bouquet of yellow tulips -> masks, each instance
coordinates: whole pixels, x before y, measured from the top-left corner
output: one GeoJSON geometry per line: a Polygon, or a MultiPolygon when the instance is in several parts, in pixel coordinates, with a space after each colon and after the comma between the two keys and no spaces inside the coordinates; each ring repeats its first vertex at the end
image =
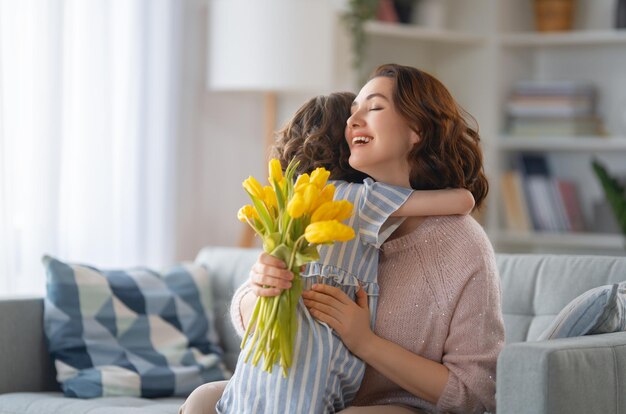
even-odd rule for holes
{"type": "Polygon", "coordinates": [[[297,163],[291,162],[283,173],[278,159],[272,159],[269,164],[269,185],[264,186],[251,176],[242,183],[252,201],[252,205],[245,205],[238,212],[238,219],[248,223],[262,239],[264,251],[283,260],[294,275],[291,288],[283,291],[279,296],[258,298],[241,345],[242,350],[248,341],[250,330],[254,327],[250,348],[243,361],[247,363],[251,355],[253,367],[263,358],[263,370],[271,372],[274,365],[279,362],[285,377],[292,362],[294,341],[297,328],[296,306],[302,293],[301,268],[303,264],[320,259],[316,245],[350,240],[355,236],[353,228],[341,223],[352,215],[353,204],[345,200],[333,201],[335,188],[332,183],[326,184],[330,173],[323,168],[318,168],[310,174],[303,174],[294,179],[297,163]]]}

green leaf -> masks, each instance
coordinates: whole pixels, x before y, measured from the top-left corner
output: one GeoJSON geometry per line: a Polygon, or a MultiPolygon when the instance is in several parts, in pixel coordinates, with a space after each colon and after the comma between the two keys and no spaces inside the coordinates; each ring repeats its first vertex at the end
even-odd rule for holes
{"type": "Polygon", "coordinates": [[[353,55],[352,60],[353,67],[357,72],[360,84],[364,84],[366,80],[366,75],[364,72],[364,64],[367,47],[367,38],[364,27],[366,21],[375,17],[378,6],[378,0],[349,0],[349,10],[342,17],[342,21],[349,32],[351,36],[352,50],[353,55]]]}
{"type": "Polygon", "coordinates": [[[272,180],[272,186],[276,194],[278,209],[281,213],[285,210],[286,206],[284,195],[280,187],[279,183],[278,183],[274,180],[272,180]]]}
{"type": "Polygon", "coordinates": [[[593,170],[601,184],[608,202],[610,205],[617,220],[623,234],[626,235],[626,192],[623,186],[614,178],[609,175],[607,169],[597,160],[595,159],[591,161],[593,170]]]}
{"type": "Polygon", "coordinates": [[[264,251],[269,253],[273,251],[277,246],[280,242],[280,240],[281,236],[279,232],[275,232],[268,235],[263,238],[263,249],[264,251]]]}
{"type": "Polygon", "coordinates": [[[282,243],[277,246],[271,251],[270,250],[269,254],[282,260],[287,264],[288,264],[290,259],[292,250],[287,246],[283,243],[282,243]]]}
{"type": "Polygon", "coordinates": [[[256,197],[249,193],[248,192],[255,208],[258,213],[260,218],[264,225],[267,233],[271,233],[275,231],[274,224],[272,219],[264,203],[256,197]]]}
{"type": "Polygon", "coordinates": [[[295,264],[294,262],[294,267],[299,267],[305,264],[310,262],[319,260],[319,253],[317,247],[312,245],[303,249],[296,253],[295,264]]]}

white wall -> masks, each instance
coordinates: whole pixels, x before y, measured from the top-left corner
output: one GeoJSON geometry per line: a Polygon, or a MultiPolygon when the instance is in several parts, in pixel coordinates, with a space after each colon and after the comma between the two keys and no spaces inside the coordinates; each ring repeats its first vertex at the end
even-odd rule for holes
{"type": "MultiPolygon", "coordinates": [[[[211,92],[206,89],[207,19],[206,3],[198,1],[187,2],[185,33],[187,48],[182,51],[185,75],[181,104],[185,114],[181,124],[177,158],[178,168],[178,207],[176,260],[193,259],[200,248],[206,245],[233,246],[237,244],[244,225],[236,220],[237,209],[249,201],[240,183],[250,175],[263,179],[266,159],[264,153],[264,102],[262,93],[226,92],[211,92]]],[[[276,124],[278,129],[302,103],[317,93],[327,93],[333,90],[353,90],[349,64],[348,39],[337,24],[337,28],[336,37],[333,85],[322,91],[303,93],[279,94],[276,124]]]]}

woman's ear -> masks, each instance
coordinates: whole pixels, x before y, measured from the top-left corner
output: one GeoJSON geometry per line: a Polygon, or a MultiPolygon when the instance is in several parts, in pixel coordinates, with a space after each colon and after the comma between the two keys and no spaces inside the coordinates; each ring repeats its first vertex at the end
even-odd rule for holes
{"type": "Polygon", "coordinates": [[[411,128],[410,137],[410,143],[412,144],[416,144],[420,142],[421,141],[421,137],[420,133],[412,129],[411,128]]]}

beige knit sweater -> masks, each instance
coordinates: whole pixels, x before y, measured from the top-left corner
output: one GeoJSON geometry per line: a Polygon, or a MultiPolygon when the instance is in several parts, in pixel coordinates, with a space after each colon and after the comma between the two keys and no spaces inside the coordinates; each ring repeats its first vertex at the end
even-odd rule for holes
{"type": "MultiPolygon", "coordinates": [[[[504,342],[504,332],[501,309],[499,279],[492,247],[480,225],[470,216],[428,217],[413,233],[384,243],[380,258],[378,280],[381,289],[374,333],[417,354],[444,364],[449,370],[448,382],[436,406],[429,403],[407,392],[367,365],[362,385],[352,405],[402,404],[437,412],[481,413],[486,410],[495,412],[495,383],[496,361],[504,342]]],[[[231,309],[233,322],[239,333],[243,334],[239,306],[241,298],[248,289],[244,284],[235,294],[231,309]]]]}

